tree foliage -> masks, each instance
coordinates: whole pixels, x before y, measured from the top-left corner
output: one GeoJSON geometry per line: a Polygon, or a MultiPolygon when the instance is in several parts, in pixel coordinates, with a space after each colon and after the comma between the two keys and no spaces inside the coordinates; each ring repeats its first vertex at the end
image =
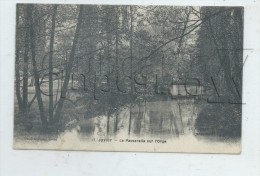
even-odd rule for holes
{"type": "MultiPolygon", "coordinates": [[[[85,118],[116,113],[123,107],[131,108],[133,104],[137,104],[141,102],[171,99],[170,88],[173,83],[189,79],[199,79],[204,87],[206,94],[213,95],[220,101],[224,99],[232,102],[241,101],[242,78],[243,18],[243,12],[241,8],[227,7],[184,7],[162,6],[121,6],[99,5],[29,5],[19,4],[17,8],[16,45],[16,95],[20,112],[25,116],[29,116],[31,108],[37,100],[40,120],[44,128],[54,128],[58,130],[64,127],[67,121],[80,118],[82,114],[85,118]],[[67,110],[74,113],[66,120],[67,110]],[[33,92],[34,96],[27,96],[33,92]]],[[[242,113],[224,113],[229,109],[224,109],[223,115],[234,118],[238,122],[242,113]]],[[[219,107],[207,109],[209,111],[217,111],[223,107],[219,107]]],[[[241,106],[231,105],[237,107],[234,111],[241,112],[241,106]]],[[[205,115],[206,109],[202,111],[201,117],[205,115]]],[[[199,115],[197,125],[202,121],[199,115]]]]}

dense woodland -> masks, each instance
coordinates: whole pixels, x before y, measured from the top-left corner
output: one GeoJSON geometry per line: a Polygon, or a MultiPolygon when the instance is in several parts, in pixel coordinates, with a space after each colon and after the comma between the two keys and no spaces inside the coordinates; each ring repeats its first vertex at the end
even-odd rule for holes
{"type": "Polygon", "coordinates": [[[170,86],[176,83],[194,81],[204,87],[203,95],[197,98],[201,105],[195,125],[198,130],[203,130],[205,125],[215,130],[217,135],[240,136],[241,130],[243,46],[243,8],[237,7],[195,7],[161,6],[127,6],[91,5],[51,5],[17,4],[16,25],[15,88],[16,97],[15,105],[15,125],[23,125],[28,132],[33,128],[38,128],[46,132],[63,130],[67,124],[76,119],[93,117],[99,115],[117,114],[122,107],[130,108],[134,105],[144,102],[165,101],[172,101],[173,97],[169,91],[170,86]]]}

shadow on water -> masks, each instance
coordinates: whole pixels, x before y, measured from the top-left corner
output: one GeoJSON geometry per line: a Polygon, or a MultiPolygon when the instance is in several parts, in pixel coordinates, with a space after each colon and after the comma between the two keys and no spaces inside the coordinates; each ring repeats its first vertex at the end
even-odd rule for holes
{"type": "MultiPolygon", "coordinates": [[[[79,129],[80,136],[85,138],[96,137],[109,137],[124,136],[147,137],[158,137],[166,139],[169,138],[175,138],[181,135],[191,133],[193,128],[191,122],[197,117],[194,117],[194,113],[189,110],[193,108],[187,108],[187,105],[183,106],[182,111],[189,111],[189,113],[184,114],[180,116],[178,104],[174,101],[157,101],[155,102],[148,102],[141,104],[135,105],[131,107],[125,108],[120,108],[117,112],[107,115],[100,115],[89,118],[87,117],[79,121],[79,129]]],[[[193,103],[191,102],[190,106],[193,106],[193,103]]]]}

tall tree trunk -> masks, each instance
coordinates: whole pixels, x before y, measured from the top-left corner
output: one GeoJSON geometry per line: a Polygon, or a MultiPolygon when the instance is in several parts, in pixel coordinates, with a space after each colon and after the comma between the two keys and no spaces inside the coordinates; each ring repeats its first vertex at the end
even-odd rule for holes
{"type": "MultiPolygon", "coordinates": [[[[133,82],[134,84],[133,75],[133,17],[132,6],[128,7],[130,8],[130,44],[129,42],[130,46],[130,69],[131,85],[131,94],[133,97],[134,90],[134,86],[133,82]]],[[[132,118],[132,105],[128,108],[130,109],[129,126],[128,133],[130,137],[131,130],[132,118]]]]}
{"type": "MultiPolygon", "coordinates": [[[[66,96],[67,90],[68,85],[70,76],[72,70],[73,64],[75,57],[76,48],[78,41],[80,30],[82,23],[82,19],[83,5],[79,5],[80,9],[79,12],[77,25],[73,42],[72,47],[69,58],[68,65],[66,71],[66,73],[64,81],[62,88],[62,90],[61,94],[64,96],[66,96]]],[[[59,125],[63,107],[65,98],[63,97],[61,97],[58,103],[57,108],[56,110],[54,119],[55,123],[59,123],[56,125],[59,125]]]]}
{"type": "Polygon", "coordinates": [[[50,43],[50,47],[49,64],[49,121],[52,122],[53,122],[53,51],[54,45],[55,29],[55,22],[56,18],[57,10],[58,5],[54,5],[53,9],[52,22],[51,36],[50,43]]]}
{"type": "MultiPolygon", "coordinates": [[[[25,36],[25,49],[24,54],[23,71],[23,108],[24,116],[27,117],[28,117],[28,72],[29,58],[28,54],[29,50],[29,32],[28,28],[27,29],[26,27],[25,36]]],[[[25,18],[25,25],[28,27],[29,25],[30,18],[28,14],[28,8],[30,7],[26,7],[25,10],[26,11],[25,18]]]]}
{"type": "Polygon", "coordinates": [[[43,128],[46,128],[48,124],[47,119],[44,113],[44,108],[43,101],[41,95],[40,89],[39,76],[37,69],[36,54],[35,47],[35,34],[33,26],[33,19],[32,15],[33,9],[33,5],[29,4],[28,7],[27,12],[29,21],[30,39],[31,54],[32,58],[33,70],[35,81],[35,85],[36,97],[37,99],[40,112],[40,116],[43,128]]]}
{"type": "Polygon", "coordinates": [[[129,137],[130,137],[132,125],[132,105],[130,105],[129,110],[129,120],[128,133],[129,137]]]}
{"type": "Polygon", "coordinates": [[[15,64],[15,78],[16,82],[15,80],[16,95],[18,103],[19,111],[22,111],[23,101],[21,96],[20,85],[20,70],[19,65],[20,49],[19,40],[20,36],[18,31],[19,21],[19,6],[17,6],[16,19],[16,47],[15,64]]]}
{"type": "Polygon", "coordinates": [[[110,110],[108,110],[107,115],[107,136],[109,136],[110,120],[110,114],[111,116],[110,110]]]}
{"type": "Polygon", "coordinates": [[[134,7],[130,6],[130,44],[129,42],[130,46],[130,65],[131,69],[129,70],[131,70],[130,74],[131,80],[131,93],[132,95],[134,91],[134,87],[133,74],[133,11],[132,13],[133,9],[132,8],[134,7]]]}
{"type": "Polygon", "coordinates": [[[118,58],[119,52],[118,48],[119,42],[119,34],[118,30],[119,26],[119,18],[118,14],[119,12],[117,7],[116,10],[116,76],[119,76],[119,56],[118,58]]]}
{"type": "MultiPolygon", "coordinates": [[[[115,52],[116,56],[116,79],[118,79],[119,75],[119,34],[118,30],[119,26],[119,8],[114,9],[116,10],[116,42],[115,40],[116,44],[115,42],[116,46],[116,52],[115,50],[116,54],[115,52]]],[[[115,120],[115,130],[114,128],[115,133],[116,133],[118,129],[118,125],[119,119],[118,121],[119,115],[119,110],[117,110],[115,120]]],[[[119,94],[119,90],[117,87],[117,91],[119,94]]]]}
{"type": "Polygon", "coordinates": [[[16,50],[15,63],[15,81],[16,79],[15,83],[16,95],[18,103],[18,107],[21,112],[23,108],[23,101],[21,96],[20,85],[20,75],[19,60],[19,52],[20,52],[18,48],[18,46],[16,46],[16,50]]]}

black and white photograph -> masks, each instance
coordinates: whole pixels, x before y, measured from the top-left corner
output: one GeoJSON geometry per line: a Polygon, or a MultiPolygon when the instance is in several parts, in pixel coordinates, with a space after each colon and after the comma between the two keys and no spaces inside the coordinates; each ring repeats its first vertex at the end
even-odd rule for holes
{"type": "Polygon", "coordinates": [[[14,91],[13,149],[79,150],[94,151],[162,152],[215,153],[223,153],[240,154],[241,150],[242,119],[243,93],[243,68],[247,63],[247,58],[243,59],[244,19],[244,6],[205,6],[137,5],[39,4],[18,4],[16,5],[15,58],[14,91]]]}

